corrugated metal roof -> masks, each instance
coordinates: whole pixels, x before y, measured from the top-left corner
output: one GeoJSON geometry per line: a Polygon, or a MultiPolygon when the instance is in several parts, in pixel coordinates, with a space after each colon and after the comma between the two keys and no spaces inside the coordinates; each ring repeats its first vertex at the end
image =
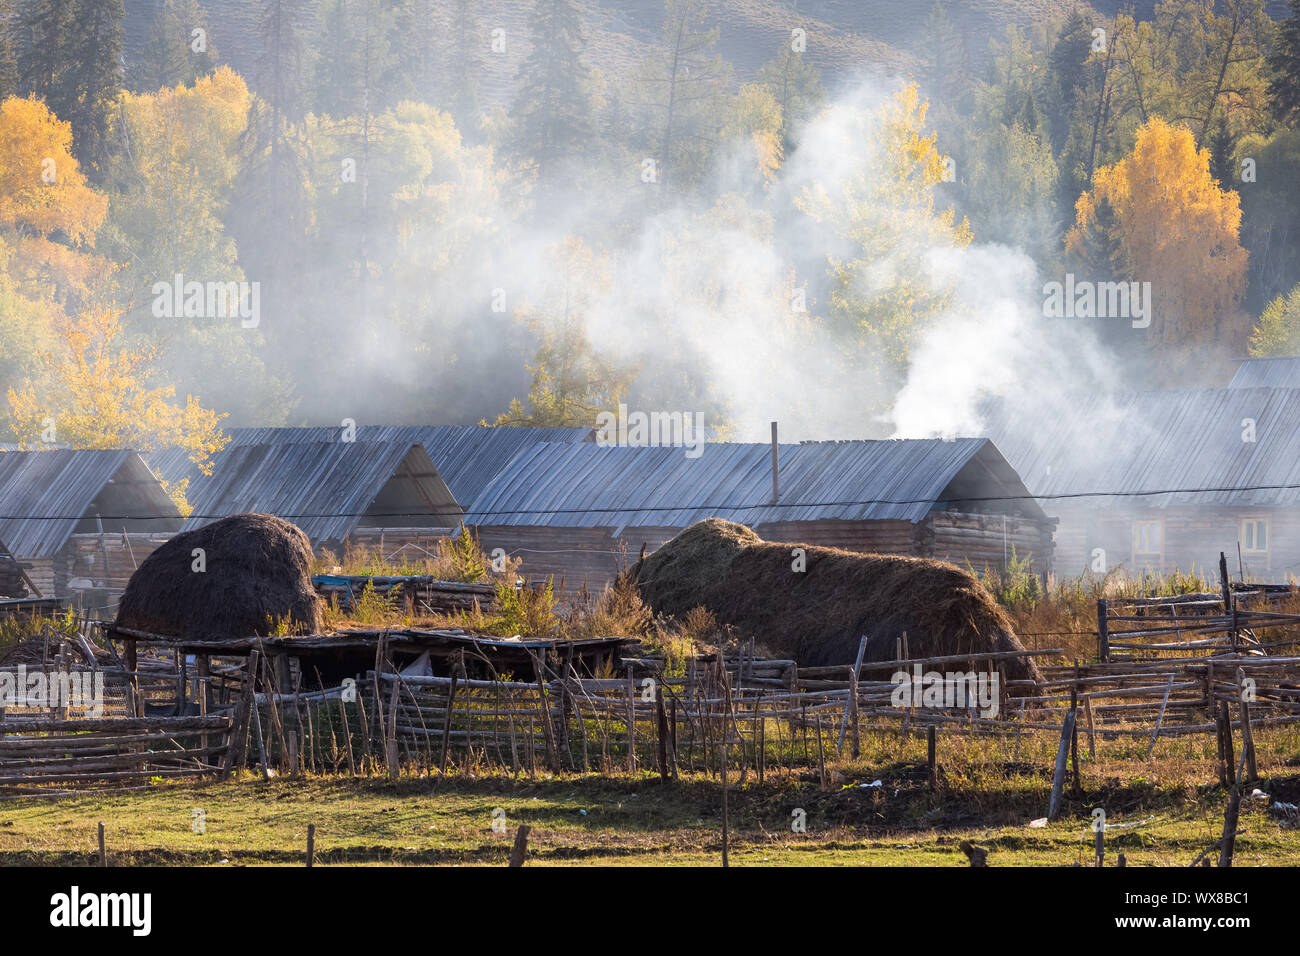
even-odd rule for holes
{"type": "MultiPolygon", "coordinates": [[[[491,478],[524,447],[539,442],[582,442],[592,437],[593,429],[465,426],[358,426],[355,437],[357,442],[391,442],[423,445],[458,502],[471,502],[483,489],[491,478]]],[[[335,427],[302,427],[298,428],[234,428],[227,432],[231,439],[229,446],[339,442],[343,429],[335,427]]],[[[169,449],[150,456],[148,461],[160,475],[170,481],[189,476],[191,491],[206,480],[182,449],[169,449]]]]}
{"type": "Polygon", "coordinates": [[[214,457],[213,476],[192,487],[189,499],[194,511],[182,530],[194,529],[218,518],[246,512],[272,513],[298,525],[313,542],[342,540],[360,523],[379,495],[394,478],[407,483],[372,515],[388,525],[421,526],[425,518],[436,517],[438,526],[456,526],[461,510],[422,446],[395,442],[334,442],[232,445],[214,457]]]}
{"type": "Polygon", "coordinates": [[[771,505],[771,445],[707,442],[698,458],[687,458],[682,447],[601,447],[593,443],[536,445],[521,451],[468,508],[467,524],[590,527],[682,527],[713,516],[750,525],[784,521],[901,519],[917,522],[958,495],[961,499],[1004,496],[1007,508],[1039,517],[1044,516],[995,447],[985,439],[816,442],[779,446],[779,502],[771,505]]]}
{"type": "Polygon", "coordinates": [[[1225,388],[1085,395],[1051,415],[1038,400],[998,401],[985,410],[986,431],[1049,511],[1069,503],[1130,503],[1158,507],[1188,503],[1239,506],[1295,506],[1300,498],[1300,389],[1225,388]]]}
{"type": "Polygon", "coordinates": [[[1254,388],[1258,387],[1291,388],[1300,387],[1300,356],[1253,358],[1243,360],[1229,384],[1228,388],[1254,388]]]}
{"type": "Polygon", "coordinates": [[[0,540],[4,540],[16,555],[24,559],[45,559],[59,551],[98,498],[105,531],[121,530],[131,519],[160,519],[172,529],[179,525],[179,513],[136,452],[121,450],[50,450],[26,452],[0,451],[0,540]]]}

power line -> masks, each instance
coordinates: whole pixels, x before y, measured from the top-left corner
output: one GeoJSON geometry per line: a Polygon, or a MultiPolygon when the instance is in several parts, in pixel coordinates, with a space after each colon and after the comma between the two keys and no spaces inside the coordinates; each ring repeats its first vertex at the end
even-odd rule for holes
{"type": "MultiPolygon", "coordinates": [[[[745,511],[883,505],[935,504],[934,497],[902,499],[879,498],[785,503],[764,502],[749,504],[704,504],[565,508],[545,507],[529,509],[489,509],[480,513],[491,516],[515,516],[530,515],[656,513],[683,511],[745,511]]],[[[987,503],[1029,501],[1055,501],[1094,498],[1139,498],[1172,495],[1237,494],[1250,492],[1300,490],[1299,483],[1195,488],[1173,488],[1139,491],[1097,491],[989,496],[965,496],[954,500],[966,503],[987,503]]],[[[356,517],[388,518],[411,517],[428,517],[428,512],[374,512],[368,510],[301,513],[295,514],[276,512],[278,516],[287,519],[318,519],[356,517]]],[[[176,514],[97,514],[101,520],[155,520],[176,519],[176,514]]],[[[0,515],[0,520],[48,520],[55,521],[82,520],[82,516],[0,515]]],[[[192,514],[189,519],[218,520],[231,514],[192,514]]]]}

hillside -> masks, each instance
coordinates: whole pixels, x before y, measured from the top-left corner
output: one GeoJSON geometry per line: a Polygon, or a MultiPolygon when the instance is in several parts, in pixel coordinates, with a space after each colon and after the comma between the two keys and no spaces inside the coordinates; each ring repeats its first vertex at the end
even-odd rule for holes
{"type": "MultiPolygon", "coordinates": [[[[801,4],[772,0],[735,0],[715,7],[720,52],[735,68],[738,82],[747,81],[782,48],[796,25],[808,31],[807,59],[821,70],[828,86],[859,72],[911,72],[927,46],[923,31],[928,5],[911,0],[811,0],[801,4]]],[[[664,9],[662,0],[583,0],[578,4],[586,20],[588,36],[587,60],[610,78],[626,77],[659,35],[664,9]]],[[[967,40],[967,53],[975,69],[985,61],[989,37],[1000,36],[1008,23],[1026,27],[1035,22],[1058,18],[1072,5],[1070,0],[969,0],[953,7],[949,14],[967,40]]],[[[482,89],[488,103],[503,103],[509,98],[519,66],[529,51],[526,23],[531,4],[517,0],[484,0],[475,7],[484,32],[500,26],[506,31],[507,47],[505,54],[486,57],[482,89]]],[[[261,0],[198,0],[207,16],[211,40],[221,59],[246,76],[254,75],[260,48],[258,32],[261,0]]],[[[163,0],[126,0],[126,55],[129,68],[140,62],[156,8],[163,0]]]]}

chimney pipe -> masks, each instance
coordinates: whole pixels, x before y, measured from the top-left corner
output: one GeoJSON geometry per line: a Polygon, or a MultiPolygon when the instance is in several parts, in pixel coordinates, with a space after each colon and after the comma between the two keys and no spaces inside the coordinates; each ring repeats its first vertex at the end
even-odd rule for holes
{"type": "Polygon", "coordinates": [[[772,477],[772,493],[771,504],[777,504],[779,499],[779,478],[778,425],[777,421],[771,421],[771,455],[772,477]]]}

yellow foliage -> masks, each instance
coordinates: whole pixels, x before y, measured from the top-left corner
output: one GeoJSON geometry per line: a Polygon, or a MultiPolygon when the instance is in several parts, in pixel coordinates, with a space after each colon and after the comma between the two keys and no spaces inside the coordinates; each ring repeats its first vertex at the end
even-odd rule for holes
{"type": "Polygon", "coordinates": [[[796,203],[806,214],[833,227],[854,248],[851,258],[830,257],[830,273],[834,281],[830,296],[836,324],[854,336],[855,350],[899,371],[906,367],[912,342],[930,319],[948,306],[952,294],[946,288],[936,290],[922,263],[932,249],[961,248],[973,239],[967,219],[957,220],[953,208],[938,208],[938,187],[944,178],[945,157],[937,148],[937,133],[925,131],[928,106],[915,84],[908,84],[873,114],[863,113],[844,123],[846,147],[862,157],[853,171],[829,189],[820,182],[803,193],[796,203]],[[886,279],[878,264],[891,263],[886,279]]]}
{"type": "Polygon", "coordinates": [[[211,456],[228,442],[218,426],[224,416],[203,408],[194,396],[188,396],[183,404],[174,401],[175,386],[149,387],[156,350],[150,347],[130,347],[122,345],[119,314],[108,307],[89,307],[77,320],[61,320],[56,334],[61,348],[45,357],[48,378],[40,392],[30,384],[20,389],[8,388],[15,435],[23,447],[40,447],[47,432],[47,420],[53,420],[57,444],[78,448],[129,448],[140,451],[151,451],[166,447],[185,447],[206,473],[211,469],[211,456]]]}
{"type": "Polygon", "coordinates": [[[71,152],[72,136],[70,125],[54,116],[41,100],[10,97],[0,104],[0,227],[27,235],[47,236],[57,231],[65,234],[73,244],[90,241],[103,221],[107,210],[107,200],[88,186],[71,152]]]}
{"type": "Polygon", "coordinates": [[[1081,254],[1087,231],[1093,226],[1099,204],[1104,198],[1113,208],[1123,246],[1136,281],[1151,281],[1153,302],[1152,336],[1159,344],[1169,346],[1215,341],[1235,350],[1242,349],[1247,328],[1238,307],[1245,290],[1248,254],[1238,241],[1241,211],[1238,193],[1218,187],[1209,170],[1210,151],[1197,148],[1191,131],[1154,117],[1139,129],[1133,151],[1118,163],[1096,170],[1092,190],[1081,195],[1076,206],[1076,222],[1066,237],[1066,254],[1081,254]]]}

